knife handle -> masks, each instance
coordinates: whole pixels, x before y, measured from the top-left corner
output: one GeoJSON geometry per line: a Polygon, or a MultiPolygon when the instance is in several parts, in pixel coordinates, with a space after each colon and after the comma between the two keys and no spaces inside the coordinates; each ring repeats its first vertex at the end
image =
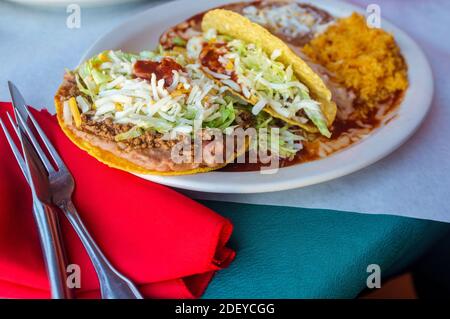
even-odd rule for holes
{"type": "Polygon", "coordinates": [[[73,292],[67,287],[66,257],[64,251],[60,227],[59,228],[58,212],[53,208],[43,204],[37,200],[33,200],[33,211],[38,228],[47,272],[49,279],[52,299],[73,299],[73,292]]]}

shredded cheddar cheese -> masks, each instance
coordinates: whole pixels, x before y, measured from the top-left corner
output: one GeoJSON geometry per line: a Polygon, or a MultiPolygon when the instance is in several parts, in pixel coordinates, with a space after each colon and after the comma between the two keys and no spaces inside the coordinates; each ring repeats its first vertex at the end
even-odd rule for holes
{"type": "Polygon", "coordinates": [[[190,92],[190,91],[184,88],[183,84],[179,83],[176,88],[175,90],[170,93],[170,96],[174,98],[185,94],[189,94],[190,92]]]}
{"type": "Polygon", "coordinates": [[[98,57],[101,62],[107,62],[109,61],[109,57],[104,53],[106,52],[103,52],[99,54],[98,57]]]}
{"type": "Polygon", "coordinates": [[[234,67],[233,63],[230,59],[230,62],[229,60],[226,66],[225,65],[226,70],[232,70],[234,67]]]}
{"type": "Polygon", "coordinates": [[[77,128],[81,126],[81,117],[76,100],[73,96],[69,100],[69,107],[72,114],[73,119],[77,128]]]}

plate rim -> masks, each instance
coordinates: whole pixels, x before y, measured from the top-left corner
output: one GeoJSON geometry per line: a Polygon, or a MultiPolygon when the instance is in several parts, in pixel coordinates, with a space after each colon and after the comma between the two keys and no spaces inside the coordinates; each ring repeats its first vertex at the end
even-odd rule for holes
{"type": "MultiPolygon", "coordinates": [[[[260,174],[260,172],[210,172],[202,174],[175,176],[163,176],[134,174],[144,179],[169,186],[188,190],[215,193],[260,193],[284,190],[303,187],[328,181],[353,173],[369,166],[387,156],[404,144],[419,128],[429,112],[434,92],[434,80],[429,62],[420,46],[407,34],[403,30],[382,18],[382,28],[394,34],[396,40],[408,65],[408,76],[410,85],[401,104],[396,111],[398,115],[392,121],[372,131],[368,137],[354,144],[323,159],[282,168],[278,172],[275,180],[269,175],[260,174]],[[380,149],[373,139],[381,140],[391,130],[395,139],[380,149]],[[367,151],[369,155],[356,157],[356,162],[349,162],[350,158],[345,159],[346,156],[361,150],[367,151]],[[333,163],[343,165],[339,167],[320,172],[321,166],[333,166],[333,163]],[[409,111],[413,110],[414,116],[404,113],[405,108],[409,111]],[[294,173],[307,175],[292,178],[294,173]],[[224,180],[225,175],[229,183],[216,183],[224,180]],[[369,148],[371,144],[377,151],[369,148]],[[417,92],[416,87],[421,87],[417,92]],[[424,106],[417,106],[419,103],[424,106]]],[[[162,11],[181,7],[181,3],[193,2],[186,0],[177,0],[154,6],[134,15],[101,36],[85,51],[80,62],[100,51],[113,35],[119,30],[129,30],[130,25],[155,11],[162,11]]],[[[347,15],[351,12],[365,13],[362,8],[352,4],[334,0],[322,0],[308,1],[296,0],[296,2],[307,2],[329,11],[336,16],[347,15]]],[[[240,1],[220,0],[197,0],[196,5],[201,4],[205,10],[219,5],[240,1]]]]}
{"type": "Polygon", "coordinates": [[[77,4],[83,7],[100,6],[105,6],[123,4],[127,2],[131,3],[138,1],[143,1],[141,0],[76,0],[78,1],[68,0],[61,1],[59,0],[6,0],[12,3],[29,6],[40,7],[38,6],[47,7],[65,7],[70,4],[77,4]]]}

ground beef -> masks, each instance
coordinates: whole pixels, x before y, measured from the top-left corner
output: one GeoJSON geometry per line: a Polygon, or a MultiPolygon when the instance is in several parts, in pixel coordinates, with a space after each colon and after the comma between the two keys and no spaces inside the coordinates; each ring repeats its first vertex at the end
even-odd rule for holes
{"type": "Polygon", "coordinates": [[[60,88],[58,92],[58,94],[62,97],[66,99],[69,99],[70,97],[74,97],[81,94],[77,86],[74,74],[67,72],[69,73],[65,73],[63,81],[63,83],[60,88]]]}
{"type": "MultiPolygon", "coordinates": [[[[82,116],[81,130],[95,135],[110,141],[115,141],[115,136],[128,131],[133,128],[133,124],[122,124],[114,123],[112,118],[107,118],[101,121],[95,121],[91,119],[92,114],[88,113],[84,113],[82,116]]],[[[119,146],[126,151],[130,151],[134,149],[159,148],[166,149],[166,150],[171,148],[180,140],[168,140],[163,137],[163,134],[153,131],[148,130],[138,137],[118,142],[119,146]]]]}
{"type": "Polygon", "coordinates": [[[241,127],[245,129],[249,128],[254,126],[255,118],[251,112],[247,110],[242,110],[238,115],[236,118],[236,123],[241,127]]]}

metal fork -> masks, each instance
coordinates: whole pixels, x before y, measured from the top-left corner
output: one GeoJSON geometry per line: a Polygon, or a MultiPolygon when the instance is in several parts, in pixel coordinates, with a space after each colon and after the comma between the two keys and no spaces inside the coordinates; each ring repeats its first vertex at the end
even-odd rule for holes
{"type": "MultiPolygon", "coordinates": [[[[73,177],[55,149],[31,113],[26,105],[23,103],[13,103],[15,107],[15,113],[19,128],[25,132],[34,147],[23,147],[24,152],[29,168],[35,168],[30,171],[30,176],[37,187],[36,195],[42,202],[59,207],[64,213],[75,230],[83,244],[91,260],[99,279],[100,288],[102,297],[108,299],[141,299],[143,298],[134,284],[111,265],[88,232],[81,219],[71,199],[74,188],[74,181],[73,177]],[[47,156],[40,146],[25,118],[30,120],[36,131],[54,162],[57,169],[54,168],[47,156]]],[[[13,101],[25,101],[17,89],[10,81],[9,84],[10,91],[13,101]]]]}
{"type": "MultiPolygon", "coordinates": [[[[73,298],[72,292],[68,287],[66,283],[66,262],[58,218],[57,211],[43,204],[36,196],[33,184],[30,179],[25,162],[21,154],[2,120],[0,118],[0,125],[23,174],[32,191],[33,211],[33,216],[38,227],[38,231],[44,256],[44,260],[50,284],[51,296],[54,299],[69,299],[73,298]]],[[[7,114],[8,118],[16,134],[20,138],[20,134],[16,125],[8,113],[7,114]]]]}

